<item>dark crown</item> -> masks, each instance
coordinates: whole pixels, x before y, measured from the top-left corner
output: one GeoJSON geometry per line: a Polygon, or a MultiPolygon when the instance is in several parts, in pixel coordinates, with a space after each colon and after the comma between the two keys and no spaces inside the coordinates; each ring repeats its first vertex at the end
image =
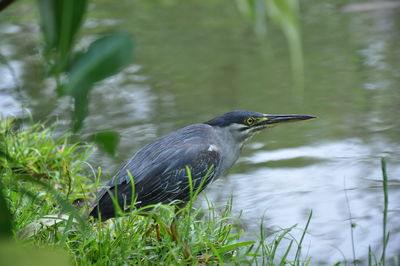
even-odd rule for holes
{"type": "Polygon", "coordinates": [[[255,118],[264,116],[263,115],[263,114],[255,112],[248,111],[242,110],[236,110],[229,112],[216,117],[204,123],[213,126],[225,127],[230,125],[233,124],[244,124],[244,121],[248,118],[253,117],[255,118]]]}

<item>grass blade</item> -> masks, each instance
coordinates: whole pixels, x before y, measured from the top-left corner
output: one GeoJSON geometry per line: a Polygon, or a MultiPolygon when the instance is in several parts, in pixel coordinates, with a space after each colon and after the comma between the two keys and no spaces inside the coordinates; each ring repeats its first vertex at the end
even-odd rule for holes
{"type": "Polygon", "coordinates": [[[387,232],[387,222],[388,202],[388,183],[387,185],[388,179],[386,163],[386,159],[382,157],[381,161],[381,165],[383,180],[383,185],[384,201],[383,222],[383,248],[381,258],[381,265],[385,266],[385,256],[389,235],[387,232]]]}
{"type": "Polygon", "coordinates": [[[250,245],[252,245],[256,242],[254,241],[244,241],[246,242],[241,242],[233,244],[217,249],[218,251],[218,253],[222,254],[236,249],[242,247],[250,245]]]}

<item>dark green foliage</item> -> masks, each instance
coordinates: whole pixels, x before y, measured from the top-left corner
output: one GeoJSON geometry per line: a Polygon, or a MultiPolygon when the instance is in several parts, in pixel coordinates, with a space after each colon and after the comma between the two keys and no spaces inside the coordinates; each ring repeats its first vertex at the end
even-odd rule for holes
{"type": "Polygon", "coordinates": [[[96,143],[109,154],[115,156],[116,152],[116,148],[119,142],[119,136],[116,132],[112,131],[105,131],[97,133],[96,133],[91,136],[90,139],[96,143]]]}
{"type": "MultiPolygon", "coordinates": [[[[83,121],[88,112],[88,102],[90,90],[93,87],[94,83],[102,80],[117,73],[125,67],[131,62],[133,55],[133,42],[129,35],[122,33],[111,33],[96,40],[88,47],[87,51],[76,56],[72,65],[68,73],[69,79],[61,94],[72,96],[75,100],[74,124],[73,127],[74,131],[78,131],[82,126],[83,121]]],[[[104,145],[110,146],[110,142],[104,145]]]]}
{"type": "Polygon", "coordinates": [[[12,236],[12,228],[13,218],[9,210],[8,205],[4,196],[3,191],[3,186],[0,178],[0,218],[1,216],[0,223],[0,239],[10,237],[12,236]]]}
{"type": "MultiPolygon", "coordinates": [[[[60,96],[70,95],[74,100],[74,108],[72,118],[72,129],[75,133],[82,128],[84,120],[88,114],[88,107],[90,96],[90,92],[93,87],[95,82],[98,82],[119,72],[131,62],[133,55],[133,43],[132,38],[128,35],[123,33],[117,32],[101,35],[84,51],[74,51],[74,47],[86,13],[88,4],[88,0],[37,0],[41,21],[41,26],[44,38],[45,63],[49,70],[50,75],[54,77],[57,83],[57,88],[55,88],[60,96]],[[62,74],[66,74],[67,78],[63,79],[62,74]]],[[[115,154],[117,140],[108,138],[97,138],[97,142],[108,152],[115,154]]]]}
{"type": "Polygon", "coordinates": [[[85,53],[79,54],[75,59],[74,63],[68,73],[69,75],[69,81],[65,88],[65,94],[77,97],[81,91],[87,93],[93,83],[97,82],[117,73],[130,63],[133,55],[133,43],[131,37],[128,35],[123,33],[115,32],[116,33],[111,33],[99,38],[90,45],[85,53]]]}
{"type": "Polygon", "coordinates": [[[46,54],[54,54],[54,58],[55,70],[57,74],[63,70],[72,50],[76,36],[81,26],[88,4],[87,0],[38,0],[38,5],[42,22],[41,26],[45,41],[46,54]]]}
{"type": "Polygon", "coordinates": [[[42,21],[41,26],[45,38],[47,51],[49,52],[53,50],[59,51],[60,54],[67,56],[72,48],[75,37],[80,28],[83,21],[83,17],[86,12],[87,6],[87,0],[38,0],[38,5],[42,21]]]}

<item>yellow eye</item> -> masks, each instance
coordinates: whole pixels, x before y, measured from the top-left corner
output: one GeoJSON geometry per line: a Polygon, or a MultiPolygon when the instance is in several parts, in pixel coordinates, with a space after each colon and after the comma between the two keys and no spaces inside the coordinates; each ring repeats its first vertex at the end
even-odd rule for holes
{"type": "Polygon", "coordinates": [[[253,125],[255,121],[254,118],[248,118],[245,120],[245,124],[249,125],[253,125]]]}

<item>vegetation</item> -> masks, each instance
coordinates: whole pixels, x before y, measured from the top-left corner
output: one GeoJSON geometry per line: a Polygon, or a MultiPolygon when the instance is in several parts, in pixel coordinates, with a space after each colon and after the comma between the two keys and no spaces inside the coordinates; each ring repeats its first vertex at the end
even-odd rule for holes
{"type": "Polygon", "coordinates": [[[267,17],[272,22],[278,26],[285,36],[287,40],[291,61],[293,79],[295,87],[302,89],[304,89],[304,82],[303,77],[304,73],[302,43],[301,34],[300,13],[299,8],[300,4],[298,0],[236,0],[239,11],[247,17],[251,19],[254,26],[254,30],[257,35],[265,35],[267,32],[267,17]]]}
{"type": "MultiPolygon", "coordinates": [[[[7,244],[0,244],[0,249],[10,262],[23,258],[24,251],[18,257],[4,252],[4,246],[9,246],[12,237],[16,250],[28,248],[17,246],[22,243],[26,246],[56,248],[64,250],[69,256],[74,264],[87,265],[95,263],[101,265],[142,264],[197,264],[201,263],[218,264],[228,263],[253,265],[254,264],[273,265],[277,263],[299,265],[308,264],[310,259],[302,259],[301,246],[305,231],[299,243],[289,235],[293,227],[266,235],[261,224],[258,241],[240,241],[241,231],[236,219],[231,218],[231,201],[224,206],[216,208],[210,201],[206,209],[192,207],[192,202],[182,209],[172,205],[157,205],[151,210],[135,209],[129,214],[120,214],[125,216],[102,223],[87,219],[87,203],[98,185],[101,175],[101,169],[95,170],[86,162],[93,150],[92,146],[80,143],[71,143],[68,137],[61,137],[57,140],[53,139],[53,128],[36,125],[23,129],[14,120],[3,120],[0,124],[1,137],[0,142],[0,169],[2,186],[0,200],[1,217],[9,217],[2,221],[8,224],[1,233],[7,244]],[[285,239],[289,239],[289,245],[284,253],[278,255],[278,248],[285,239]]],[[[53,256],[45,253],[40,260],[53,256]]]]}
{"type": "Polygon", "coordinates": [[[77,37],[87,12],[88,0],[62,0],[58,1],[50,0],[40,0],[37,2],[41,19],[41,27],[44,39],[44,45],[43,53],[45,58],[44,63],[48,69],[48,75],[54,77],[57,84],[57,91],[60,96],[69,96],[73,98],[74,107],[72,128],[75,133],[83,126],[83,122],[88,113],[88,104],[89,94],[95,82],[97,82],[117,73],[130,63],[133,55],[133,45],[132,38],[127,34],[116,32],[99,35],[84,51],[76,51],[74,47],[77,41],[77,37]],[[68,77],[63,79],[62,75],[68,77]]]}
{"type": "MultiPolygon", "coordinates": [[[[39,22],[43,36],[40,55],[48,76],[54,79],[55,83],[54,89],[59,97],[69,96],[73,105],[71,130],[76,134],[83,126],[84,120],[88,114],[90,93],[96,83],[116,74],[132,62],[134,47],[132,37],[126,33],[114,31],[97,35],[94,40],[82,49],[76,49],[79,34],[87,12],[88,0],[38,0],[37,5],[40,17],[39,22]]],[[[105,131],[92,134],[88,139],[96,143],[111,155],[115,155],[119,137],[115,131],[105,131]]],[[[0,12],[15,1],[11,0],[0,3],[0,12]]]]}

